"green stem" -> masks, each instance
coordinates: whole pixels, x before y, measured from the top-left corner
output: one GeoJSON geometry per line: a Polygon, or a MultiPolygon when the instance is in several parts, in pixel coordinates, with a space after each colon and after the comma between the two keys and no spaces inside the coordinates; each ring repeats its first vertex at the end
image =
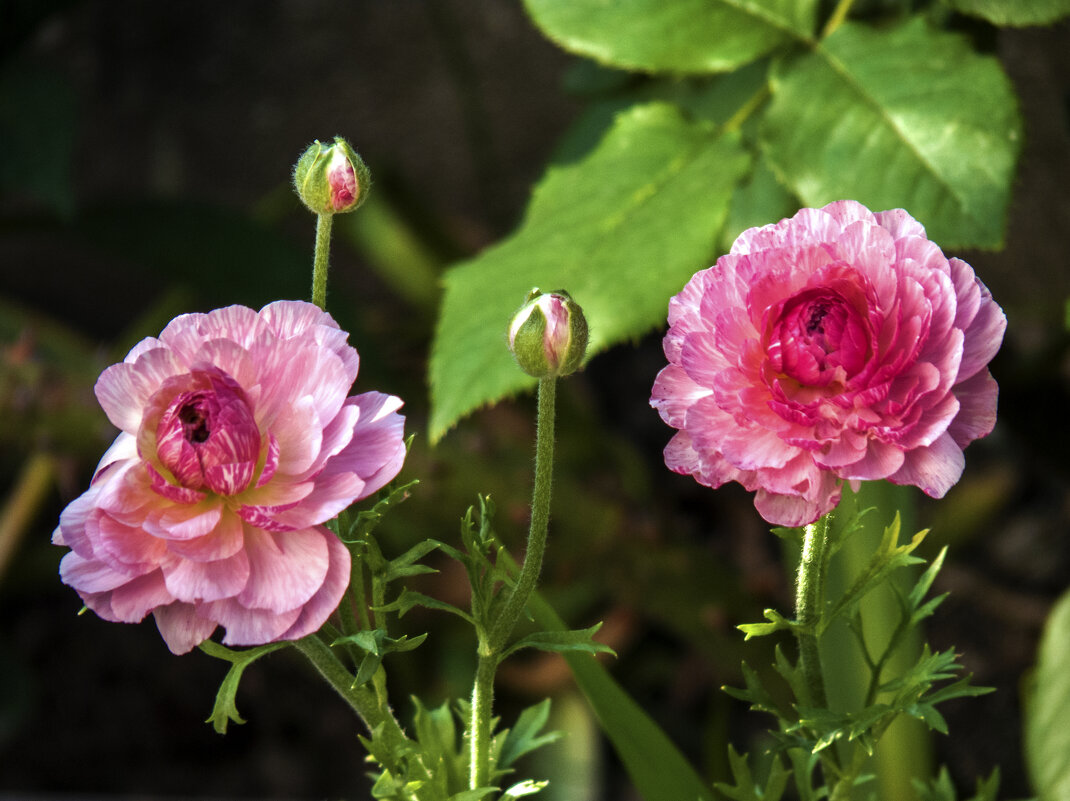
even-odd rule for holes
{"type": "Polygon", "coordinates": [[[849,12],[854,0],[839,0],[837,5],[822,31],[821,39],[826,38],[834,32],[845,20],[849,12]]]}
{"type": "Polygon", "coordinates": [[[304,654],[322,676],[351,707],[361,719],[370,733],[380,728],[379,737],[385,746],[381,752],[396,755],[404,753],[409,744],[408,739],[389,707],[384,704],[374,691],[364,686],[353,687],[354,676],[346,669],[336,655],[316,634],[295,641],[294,645],[304,654]]]}
{"type": "Polygon", "coordinates": [[[364,561],[363,556],[353,557],[352,564],[350,588],[350,602],[355,605],[359,618],[360,630],[372,630],[365,593],[364,572],[364,561]]]}
{"type": "Polygon", "coordinates": [[[797,577],[796,592],[796,636],[799,648],[800,664],[810,697],[804,701],[813,707],[827,708],[827,699],[821,669],[817,637],[817,627],[821,614],[824,601],[830,515],[826,515],[817,521],[806,526],[797,577]]]}
{"type": "Polygon", "coordinates": [[[500,612],[491,623],[489,630],[479,641],[477,672],[473,687],[469,733],[470,761],[470,789],[489,786],[489,754],[492,743],[491,726],[494,676],[503,650],[535,587],[541,570],[547,537],[551,494],[554,442],[556,376],[540,379],[538,394],[535,477],[528,541],[524,559],[516,584],[508,593],[500,612]]]}
{"type": "Polygon", "coordinates": [[[764,84],[742,105],[735,112],[722,126],[722,132],[727,133],[734,132],[740,129],[745,121],[769,98],[771,93],[768,84],[764,84]]]}
{"type": "Polygon", "coordinates": [[[529,533],[525,558],[518,579],[501,612],[493,623],[487,639],[489,653],[498,653],[503,647],[525,607],[540,574],[546,543],[550,508],[554,445],[554,416],[556,377],[542,378],[539,383],[536,449],[535,477],[529,533]]]}
{"type": "MultiPolygon", "coordinates": [[[[829,537],[832,513],[830,513],[805,527],[802,551],[797,575],[796,594],[796,635],[799,651],[799,663],[809,698],[801,699],[805,704],[818,709],[829,709],[821,664],[817,633],[824,609],[826,580],[829,560],[829,537]]],[[[827,785],[832,788],[829,801],[847,801],[854,778],[844,775],[835,745],[820,751],[827,785]]]]}
{"type": "Polygon", "coordinates": [[[471,699],[471,720],[469,738],[469,755],[470,777],[469,790],[489,786],[489,756],[491,741],[491,726],[493,699],[494,679],[499,660],[497,654],[484,654],[481,649],[478,659],[477,669],[471,699]]]}
{"type": "Polygon", "coordinates": [[[312,303],[325,310],[331,232],[334,214],[322,213],[317,216],[317,224],[313,270],[312,303]]]}

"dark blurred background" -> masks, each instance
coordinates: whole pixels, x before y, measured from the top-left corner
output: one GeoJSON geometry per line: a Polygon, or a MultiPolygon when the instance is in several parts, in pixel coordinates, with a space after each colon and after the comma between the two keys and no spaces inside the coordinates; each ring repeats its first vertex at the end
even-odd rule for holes
{"type": "MultiPolygon", "coordinates": [[[[422,480],[414,496],[381,529],[384,548],[400,550],[427,536],[456,541],[457,522],[478,491],[495,496],[501,538],[518,548],[523,534],[531,473],[532,402],[524,397],[475,414],[432,449],[426,441],[426,368],[441,269],[508,234],[561,139],[581,122],[591,96],[569,90],[577,62],[541,37],[516,2],[267,0],[166,4],[113,0],[0,0],[0,549],[0,797],[81,796],[256,798],[365,797],[359,722],[287,651],[248,669],[237,702],[248,723],[221,737],[204,723],[226,666],[202,654],[170,656],[151,623],[122,627],[77,614],[81,602],[55,575],[62,551],[48,543],[60,509],[82,491],[113,433],[91,394],[97,374],[179,312],[308,296],[314,222],[288,189],[289,169],[311,139],[345,135],[370,165],[376,186],[367,207],[337,224],[328,305],[362,355],[357,391],[377,389],[403,396],[415,445],[402,477],[422,480]]],[[[1070,288],[1070,27],[1003,31],[987,40],[1016,85],[1026,122],[1026,140],[1003,252],[957,254],[971,263],[1008,313],[1007,339],[992,369],[1001,387],[1000,421],[993,435],[968,449],[966,477],[939,505],[916,499],[918,524],[933,526],[927,554],[948,543],[952,553],[935,589],[952,593],[928,627],[935,647],[955,647],[976,680],[998,692],[946,707],[952,737],[934,739],[935,754],[963,788],[999,763],[1006,798],[1029,794],[1020,752],[1020,690],[1050,604],[1070,583],[1068,468],[1070,361],[1065,319],[1070,288]]],[[[560,393],[558,480],[545,592],[574,626],[606,620],[605,638],[619,651],[611,670],[711,777],[725,779],[725,737],[748,749],[763,721],[718,690],[738,681],[739,659],[763,660],[732,627],[791,601],[780,549],[738,486],[712,492],[664,469],[659,452],[671,434],[648,406],[649,387],[662,364],[659,331],[599,356],[560,393]]],[[[549,656],[512,659],[500,673],[503,716],[550,693],[569,740],[547,750],[530,772],[553,778],[551,799],[634,799],[622,770],[577,696],[564,664],[549,656]]],[[[435,705],[468,692],[473,635],[437,614],[413,612],[404,623],[432,635],[421,649],[388,661],[397,710],[407,716],[410,692],[435,705]]],[[[463,582],[449,563],[435,562],[442,572],[424,581],[427,593],[462,603],[463,582]]]]}

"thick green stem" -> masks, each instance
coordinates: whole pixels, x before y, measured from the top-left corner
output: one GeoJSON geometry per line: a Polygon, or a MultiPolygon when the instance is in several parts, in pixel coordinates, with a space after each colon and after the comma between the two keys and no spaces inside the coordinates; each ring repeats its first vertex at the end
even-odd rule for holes
{"type": "Polygon", "coordinates": [[[495,672],[499,661],[497,655],[490,655],[480,652],[471,700],[471,720],[469,736],[469,789],[489,786],[489,756],[491,741],[491,726],[495,672]]]}
{"type": "MultiPolygon", "coordinates": [[[[821,664],[818,641],[818,627],[821,620],[825,599],[825,590],[829,559],[829,543],[832,512],[805,527],[802,551],[797,575],[796,594],[796,637],[799,649],[799,663],[809,697],[801,700],[810,706],[819,709],[829,709],[821,664]]],[[[848,801],[854,776],[844,774],[836,750],[833,746],[822,750],[821,755],[826,783],[832,788],[829,801],[848,801]]]]}
{"type": "Polygon", "coordinates": [[[334,214],[324,213],[317,216],[317,224],[313,271],[312,302],[320,308],[325,309],[331,233],[334,214]]]}
{"type": "Polygon", "coordinates": [[[828,707],[821,669],[817,637],[817,626],[824,600],[827,565],[827,551],[830,522],[830,515],[826,515],[817,521],[806,526],[797,577],[796,592],[796,636],[799,648],[800,664],[810,697],[805,701],[812,706],[820,708],[828,707]]]}
{"type": "Polygon", "coordinates": [[[361,719],[370,732],[381,726],[380,737],[385,746],[382,752],[397,755],[405,752],[408,739],[390,709],[381,700],[375,691],[365,686],[352,687],[354,677],[330,649],[316,634],[295,641],[294,645],[304,654],[323,677],[351,707],[361,719]]]}
{"type": "Polygon", "coordinates": [[[524,561],[515,585],[508,593],[501,610],[479,642],[477,673],[473,687],[469,733],[470,759],[470,789],[489,786],[489,753],[492,741],[491,726],[494,676],[503,650],[535,587],[541,570],[546,543],[550,508],[554,443],[556,377],[540,379],[538,397],[535,478],[528,540],[524,561]]]}

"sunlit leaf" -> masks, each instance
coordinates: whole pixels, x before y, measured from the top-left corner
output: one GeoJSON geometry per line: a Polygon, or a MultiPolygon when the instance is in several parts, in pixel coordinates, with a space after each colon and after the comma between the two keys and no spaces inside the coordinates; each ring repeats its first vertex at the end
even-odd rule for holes
{"type": "Polygon", "coordinates": [[[845,198],[855,199],[875,210],[903,207],[926,226],[929,236],[944,247],[997,247],[1002,243],[1009,192],[1021,139],[1021,126],[1011,85],[995,59],[976,54],[963,37],[933,30],[921,19],[880,31],[856,24],[845,24],[804,57],[784,61],[772,77],[773,100],[764,117],[762,133],[766,155],[782,180],[810,207],[845,198]]]}
{"type": "Polygon", "coordinates": [[[980,17],[998,26],[1029,26],[1050,24],[1070,14],[1070,0],[943,0],[952,8],[962,13],[980,17]]]}
{"type": "Polygon", "coordinates": [[[726,71],[750,62],[782,43],[811,37],[814,27],[816,2],[812,0],[673,0],[525,0],[525,7],[544,34],[563,48],[612,66],[652,72],[694,73],[726,71]]]}
{"type": "Polygon", "coordinates": [[[477,408],[534,385],[534,380],[517,369],[507,348],[506,333],[509,322],[531,288],[566,289],[585,310],[591,330],[589,354],[643,333],[664,319],[669,297],[679,291],[694,272],[709,265],[733,188],[746,169],[749,159],[736,136],[718,136],[711,125],[689,122],[674,106],[650,103],[620,115],[600,146],[579,163],[550,170],[537,187],[521,228],[507,240],[447,272],[445,296],[431,363],[432,407],[430,437],[438,440],[459,418],[477,408]]]}

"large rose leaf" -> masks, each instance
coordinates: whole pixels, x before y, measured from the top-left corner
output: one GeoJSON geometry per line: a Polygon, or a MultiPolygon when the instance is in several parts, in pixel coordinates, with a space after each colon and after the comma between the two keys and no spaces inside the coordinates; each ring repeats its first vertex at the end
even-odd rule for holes
{"type": "Polygon", "coordinates": [[[761,128],[762,144],[777,173],[807,205],[817,206],[851,197],[874,209],[903,207],[926,226],[929,236],[944,247],[998,247],[1002,241],[1009,191],[1021,138],[1021,126],[1010,83],[994,59],[975,54],[962,37],[932,30],[921,19],[884,32],[846,23],[808,54],[780,65],[772,80],[773,98],[761,128]]]}
{"type": "Polygon", "coordinates": [[[806,0],[611,0],[525,0],[525,6],[534,21],[546,36],[565,49],[617,67],[653,72],[696,73],[727,71],[752,61],[784,42],[808,39],[814,33],[816,1],[806,0]]]}
{"type": "Polygon", "coordinates": [[[1070,593],[1066,593],[1056,604],[1048,620],[1039,648],[1038,662],[1026,699],[1025,732],[1025,753],[1031,781],[1041,801],[1056,801],[1070,797],[1070,728],[1065,724],[1070,718],[1070,672],[1066,669],[1070,658],[1070,593]]]}
{"type": "Polygon", "coordinates": [[[1019,0],[945,0],[949,6],[962,13],[980,17],[996,25],[1005,26],[1022,26],[1045,25],[1052,23],[1065,16],[1070,15],[1070,0],[1030,0],[1026,2],[1019,0]]]}
{"type": "Polygon", "coordinates": [[[431,438],[436,441],[463,415],[535,383],[518,369],[507,349],[506,334],[511,317],[534,285],[546,290],[567,289],[586,312],[591,331],[589,354],[642,333],[664,319],[667,300],[695,270],[708,266],[734,187],[750,163],[736,135],[718,136],[712,126],[688,122],[674,107],[662,103],[635,108],[620,116],[599,146],[580,163],[551,169],[537,187],[521,228],[510,238],[448,272],[430,370],[432,390],[431,438]]]}

